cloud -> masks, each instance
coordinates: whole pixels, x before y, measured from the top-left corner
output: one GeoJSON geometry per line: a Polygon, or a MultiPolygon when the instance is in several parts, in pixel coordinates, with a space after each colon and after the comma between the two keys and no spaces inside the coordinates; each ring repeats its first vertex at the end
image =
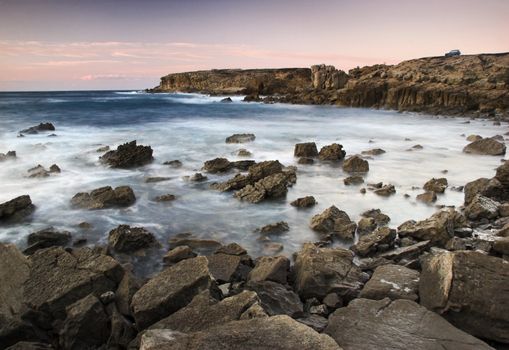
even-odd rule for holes
{"type": "Polygon", "coordinates": [[[83,81],[104,80],[135,80],[140,79],[140,77],[121,75],[123,74],[88,74],[90,75],[85,75],[80,77],[79,79],[83,81]]]}

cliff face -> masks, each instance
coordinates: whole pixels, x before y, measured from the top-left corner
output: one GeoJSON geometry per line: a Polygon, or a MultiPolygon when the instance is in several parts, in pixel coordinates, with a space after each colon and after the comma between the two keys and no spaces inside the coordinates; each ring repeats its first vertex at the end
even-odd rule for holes
{"type": "Polygon", "coordinates": [[[509,111],[509,53],[468,55],[455,57],[434,57],[411,60],[395,65],[376,65],[353,69],[346,73],[331,66],[317,65],[307,69],[302,68],[282,69],[241,70],[217,70],[172,74],[161,78],[161,85],[151,91],[155,92],[168,91],[196,92],[215,94],[251,94],[249,100],[258,100],[258,95],[266,95],[263,101],[309,104],[334,104],[343,106],[385,108],[399,110],[449,114],[462,114],[507,115],[509,111]]]}

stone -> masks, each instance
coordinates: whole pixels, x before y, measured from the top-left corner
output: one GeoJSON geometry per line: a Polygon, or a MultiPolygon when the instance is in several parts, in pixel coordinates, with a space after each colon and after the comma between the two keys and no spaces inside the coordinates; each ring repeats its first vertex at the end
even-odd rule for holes
{"type": "Polygon", "coordinates": [[[269,316],[267,314],[261,305],[257,302],[251,306],[241,315],[239,319],[242,320],[246,320],[254,318],[264,318],[269,316]]]}
{"type": "Polygon", "coordinates": [[[509,301],[505,292],[509,285],[509,272],[508,263],[503,259],[472,251],[456,251],[454,252],[442,252],[429,256],[421,262],[422,269],[419,287],[420,303],[428,309],[443,315],[446,319],[457,327],[472,335],[504,343],[509,343],[509,301]]]}
{"type": "Polygon", "coordinates": [[[261,305],[268,315],[273,316],[283,314],[293,317],[299,317],[303,315],[303,306],[299,297],[295,292],[281,284],[271,281],[249,281],[246,285],[247,289],[256,292],[261,301],[261,305]]]}
{"type": "Polygon", "coordinates": [[[483,139],[480,135],[479,135],[472,134],[467,137],[466,138],[467,141],[472,142],[477,141],[483,139]]]}
{"type": "Polygon", "coordinates": [[[493,250],[503,256],[509,256],[509,237],[503,237],[498,239],[493,242],[493,250]]]}
{"type": "Polygon", "coordinates": [[[410,349],[419,350],[442,349],[468,350],[481,349],[492,349],[488,345],[472,336],[456,328],[438,315],[410,300],[399,299],[393,301],[388,298],[381,300],[361,299],[353,300],[347,307],[339,308],[330,316],[328,325],[324,332],[329,335],[341,346],[346,350],[361,350],[382,349],[403,350],[410,349]]]}
{"type": "Polygon", "coordinates": [[[9,160],[16,159],[16,152],[14,151],[9,151],[5,154],[4,153],[0,153],[0,161],[4,161],[9,160]]]}
{"type": "Polygon", "coordinates": [[[190,177],[187,177],[189,181],[194,182],[199,182],[206,181],[208,178],[202,174],[200,173],[196,173],[190,177]]]}
{"type": "Polygon", "coordinates": [[[110,148],[107,144],[106,146],[103,146],[96,149],[96,152],[101,153],[102,153],[106,152],[110,150],[110,148]]]}
{"type": "Polygon", "coordinates": [[[298,164],[303,165],[311,165],[315,162],[313,158],[306,157],[302,157],[298,159],[298,164]]]}
{"type": "Polygon", "coordinates": [[[371,233],[372,232],[377,228],[377,224],[374,218],[368,217],[369,218],[362,217],[357,224],[357,232],[360,236],[371,233]]]}
{"type": "Polygon", "coordinates": [[[324,332],[323,331],[327,326],[328,322],[327,318],[324,317],[319,315],[313,314],[311,314],[308,316],[296,319],[299,322],[311,328],[320,333],[324,332]]]}
{"type": "Polygon", "coordinates": [[[426,182],[423,187],[425,191],[431,191],[437,193],[444,193],[444,192],[448,185],[448,182],[446,178],[432,178],[432,179],[426,182]]]}
{"type": "Polygon", "coordinates": [[[399,247],[382,253],[378,255],[379,258],[384,259],[391,260],[395,262],[406,261],[418,258],[420,255],[430,247],[430,241],[426,240],[409,245],[399,247]]]}
{"type": "Polygon", "coordinates": [[[299,157],[314,158],[318,156],[318,151],[315,142],[309,142],[307,143],[299,143],[295,145],[294,151],[294,155],[295,157],[299,157]]]}
{"type": "Polygon", "coordinates": [[[121,168],[125,169],[143,166],[153,161],[153,149],[149,146],[137,145],[136,140],[118,146],[116,150],[109,151],[99,158],[104,163],[114,168],[121,168]]]}
{"type": "Polygon", "coordinates": [[[489,219],[494,219],[499,216],[498,207],[501,204],[489,198],[480,195],[476,195],[472,200],[470,204],[465,208],[465,215],[468,219],[472,220],[489,219]]]}
{"type": "Polygon", "coordinates": [[[157,176],[155,177],[147,177],[144,179],[145,183],[154,183],[167,181],[171,179],[170,177],[163,177],[157,176]]]}
{"type": "Polygon", "coordinates": [[[114,189],[108,185],[94,190],[89,193],[83,192],[78,193],[71,199],[71,203],[73,206],[85,209],[105,209],[119,207],[127,207],[133,205],[136,200],[133,190],[128,186],[119,186],[114,189]]]}
{"type": "Polygon", "coordinates": [[[220,253],[232,255],[243,256],[247,255],[247,251],[237,243],[230,243],[230,244],[219,247],[215,252],[216,254],[220,253]]]}
{"type": "Polygon", "coordinates": [[[196,257],[197,254],[193,252],[191,248],[189,246],[183,245],[182,246],[178,246],[168,251],[163,258],[163,261],[165,265],[172,265],[178,263],[179,261],[191,258],[196,257]]]}
{"type": "Polygon", "coordinates": [[[243,134],[234,134],[226,138],[225,141],[227,143],[245,143],[254,141],[256,137],[255,136],[254,134],[245,133],[243,134]]]}
{"type": "Polygon", "coordinates": [[[348,214],[334,206],[331,206],[320,214],[313,216],[311,220],[310,227],[311,229],[324,235],[336,235],[343,239],[350,240],[354,238],[355,232],[357,226],[355,222],[351,221],[348,214]]]}
{"type": "Polygon", "coordinates": [[[346,154],[347,153],[343,150],[343,146],[339,144],[335,143],[333,143],[333,144],[322,147],[319,153],[318,152],[318,157],[321,161],[325,161],[336,162],[343,160],[346,154]]]}
{"type": "Polygon", "coordinates": [[[239,279],[239,270],[241,262],[241,258],[239,256],[219,253],[207,256],[208,264],[208,268],[210,272],[214,279],[220,283],[229,282],[239,279]]]}
{"type": "Polygon", "coordinates": [[[365,281],[365,276],[360,269],[353,262],[354,255],[351,251],[340,248],[319,248],[310,243],[306,243],[300,251],[295,254],[294,272],[295,276],[294,288],[301,298],[306,299],[314,297],[321,299],[331,292],[337,293],[344,300],[351,300],[356,297],[365,281]]]}
{"type": "Polygon", "coordinates": [[[35,209],[35,207],[32,203],[31,199],[29,195],[22,195],[6,202],[0,204],[0,222],[18,222],[22,220],[31,214],[32,214],[35,209]]]}
{"type": "Polygon", "coordinates": [[[32,254],[37,250],[54,246],[64,246],[68,245],[71,241],[71,233],[67,231],[58,231],[53,228],[54,227],[51,227],[29,234],[27,238],[27,247],[24,251],[25,254],[32,254]]]}
{"type": "Polygon", "coordinates": [[[494,194],[497,193],[502,192],[502,184],[496,179],[479,178],[479,179],[472,181],[468,183],[464,186],[464,202],[467,206],[474,198],[478,194],[492,198],[497,196],[494,194]]]}
{"type": "Polygon", "coordinates": [[[485,138],[473,142],[464,147],[463,152],[466,153],[482,155],[490,155],[494,156],[505,155],[506,151],[506,146],[502,143],[491,138],[485,138]]]}
{"type": "Polygon", "coordinates": [[[257,282],[269,280],[283,284],[287,284],[287,279],[288,271],[290,267],[290,262],[287,257],[281,256],[270,257],[268,256],[263,256],[256,259],[255,266],[250,272],[248,276],[248,281],[252,281],[257,282]]]}
{"type": "Polygon", "coordinates": [[[384,196],[385,197],[395,194],[396,192],[394,185],[390,184],[386,184],[382,186],[382,187],[374,189],[374,193],[380,196],[384,196]]]}
{"type": "Polygon", "coordinates": [[[268,243],[264,243],[263,250],[264,254],[268,255],[272,255],[280,253],[282,250],[283,252],[284,247],[282,243],[274,242],[266,242],[268,243]]]}
{"type": "Polygon", "coordinates": [[[137,328],[141,330],[168,316],[190,303],[194,296],[205,290],[210,289],[213,282],[208,267],[208,261],[206,257],[194,257],[196,258],[187,259],[165,269],[152,278],[137,291],[132,298],[131,307],[137,328]]]}
{"type": "Polygon", "coordinates": [[[122,279],[119,284],[117,289],[115,293],[115,301],[117,309],[121,314],[125,316],[132,317],[132,313],[130,307],[132,299],[134,295],[140,288],[142,284],[130,271],[126,271],[122,279]]]}
{"type": "Polygon", "coordinates": [[[368,161],[363,159],[359,156],[357,154],[346,159],[343,163],[343,169],[345,172],[352,173],[365,173],[369,171],[369,165],[368,161]]]}
{"type": "Polygon", "coordinates": [[[386,153],[386,151],[382,149],[378,148],[374,148],[376,149],[371,149],[366,151],[362,151],[361,153],[362,155],[377,156],[386,153]]]}
{"type": "Polygon", "coordinates": [[[255,183],[271,175],[283,172],[283,165],[277,161],[264,161],[253,165],[249,167],[247,175],[238,174],[234,176],[234,177],[223,183],[213,185],[213,188],[222,191],[240,190],[249,185],[255,185],[255,183]]]}
{"type": "Polygon", "coordinates": [[[329,293],[323,298],[323,302],[327,307],[329,309],[333,310],[343,306],[343,300],[335,293],[329,293]]]}
{"type": "Polygon", "coordinates": [[[174,237],[169,240],[170,246],[170,250],[178,246],[182,246],[184,245],[189,247],[194,250],[205,251],[209,251],[213,252],[222,246],[221,242],[211,239],[202,239],[190,237],[186,235],[174,237]]]}
{"type": "Polygon", "coordinates": [[[255,230],[255,232],[257,232],[261,234],[262,235],[280,235],[284,233],[289,231],[289,226],[287,222],[281,221],[282,222],[278,222],[266,225],[260,228],[255,230]]]}
{"type": "Polygon", "coordinates": [[[151,248],[158,247],[159,245],[154,235],[142,227],[131,227],[128,225],[120,225],[109,232],[108,241],[108,246],[114,251],[120,253],[133,254],[141,250],[151,248]]]}
{"type": "Polygon", "coordinates": [[[162,164],[164,165],[168,165],[174,168],[178,168],[182,167],[183,164],[182,163],[180,160],[172,160],[170,161],[166,161],[162,164]]]}
{"type": "Polygon", "coordinates": [[[359,297],[363,298],[379,300],[386,298],[389,298],[393,300],[400,299],[406,299],[414,301],[417,301],[418,297],[419,281],[419,272],[400,265],[388,264],[386,265],[378,266],[370,279],[364,286],[360,293],[359,297]]]}
{"type": "Polygon", "coordinates": [[[346,186],[355,185],[359,185],[364,183],[364,180],[362,176],[354,175],[356,176],[350,176],[344,179],[343,181],[346,186]]]}
{"type": "Polygon", "coordinates": [[[239,149],[237,152],[237,156],[242,157],[248,157],[252,156],[252,153],[246,149],[239,149]]]}
{"type": "Polygon", "coordinates": [[[387,214],[382,213],[380,209],[371,209],[361,213],[361,217],[368,218],[373,218],[375,221],[376,225],[380,226],[384,226],[388,224],[390,222],[390,218],[387,214]]]}
{"type": "Polygon", "coordinates": [[[39,178],[48,177],[50,174],[51,173],[42,166],[40,164],[35,167],[31,168],[27,171],[28,173],[28,177],[31,178],[39,178]]]}
{"type": "Polygon", "coordinates": [[[46,343],[34,342],[21,341],[19,342],[6,348],[6,350],[52,350],[54,349],[51,345],[46,343]]]}
{"type": "Polygon", "coordinates": [[[350,248],[358,255],[361,256],[365,256],[389,250],[390,248],[394,246],[394,242],[396,238],[396,230],[391,229],[387,227],[382,227],[377,229],[373,232],[360,237],[358,242],[350,248]]]}
{"type": "Polygon", "coordinates": [[[160,195],[154,198],[154,201],[159,202],[170,202],[175,200],[176,198],[176,196],[172,194],[163,194],[165,195],[160,195]]]}
{"type": "Polygon", "coordinates": [[[48,122],[44,123],[41,123],[38,125],[30,127],[26,129],[20,131],[20,134],[38,134],[39,132],[54,131],[56,130],[53,124],[48,122]]]}
{"type": "Polygon", "coordinates": [[[222,99],[221,98],[220,103],[231,103],[233,102],[231,98],[229,97],[227,97],[222,99]]]}
{"type": "Polygon", "coordinates": [[[257,203],[270,198],[280,198],[286,196],[291,181],[287,174],[283,173],[275,173],[277,174],[270,175],[258,181],[253,185],[247,185],[242,189],[235,192],[234,196],[239,199],[245,201],[252,203],[257,203]]]}
{"type": "Polygon", "coordinates": [[[437,201],[437,196],[435,192],[431,191],[427,191],[423,193],[416,196],[416,198],[417,200],[428,204],[433,203],[437,201]]]}
{"type": "Polygon", "coordinates": [[[317,203],[314,197],[312,196],[305,196],[307,197],[302,197],[295,200],[290,203],[290,205],[291,205],[298,208],[308,208],[313,206],[317,203]]]}
{"type": "Polygon", "coordinates": [[[110,336],[107,342],[107,345],[112,348],[128,349],[130,344],[136,337],[137,331],[132,322],[130,318],[126,317],[120,313],[117,309],[113,308],[108,308],[112,310],[111,312],[111,331],[110,336]]]}
{"type": "Polygon", "coordinates": [[[225,158],[214,158],[216,159],[209,160],[204,163],[203,170],[208,172],[209,173],[221,173],[229,171],[232,167],[232,165],[230,161],[229,161],[225,158]]]}

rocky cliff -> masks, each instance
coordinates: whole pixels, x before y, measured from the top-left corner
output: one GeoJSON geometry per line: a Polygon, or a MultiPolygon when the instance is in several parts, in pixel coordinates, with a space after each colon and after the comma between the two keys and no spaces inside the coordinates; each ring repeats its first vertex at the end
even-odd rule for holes
{"type": "Polygon", "coordinates": [[[261,100],[260,95],[265,95],[264,102],[282,102],[306,104],[333,104],[342,106],[383,108],[407,111],[448,114],[479,114],[492,116],[509,115],[509,53],[494,54],[467,55],[455,57],[433,57],[417,59],[402,62],[396,65],[376,65],[353,69],[346,73],[331,66],[321,65],[312,66],[310,70],[304,68],[245,70],[216,70],[171,74],[162,78],[159,86],[149,91],[158,92],[178,91],[187,92],[198,92],[214,94],[249,94],[248,100],[261,100]]]}

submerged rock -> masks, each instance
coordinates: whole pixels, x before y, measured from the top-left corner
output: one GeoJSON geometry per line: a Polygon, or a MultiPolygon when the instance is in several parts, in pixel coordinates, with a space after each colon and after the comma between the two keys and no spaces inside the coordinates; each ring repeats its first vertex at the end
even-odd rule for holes
{"type": "Polygon", "coordinates": [[[357,176],[357,175],[355,176],[350,176],[344,179],[343,181],[346,186],[355,185],[359,185],[364,183],[364,180],[362,176],[357,176]]]}
{"type": "Polygon", "coordinates": [[[180,160],[172,160],[170,161],[166,161],[162,164],[164,165],[168,165],[174,168],[178,168],[182,167],[183,164],[182,163],[180,160]]]}
{"type": "Polygon", "coordinates": [[[119,186],[114,189],[110,186],[106,186],[94,190],[89,193],[84,192],[78,193],[70,200],[73,206],[86,209],[104,209],[118,207],[128,207],[135,203],[136,198],[132,189],[128,186],[119,186]]]}
{"type": "Polygon", "coordinates": [[[160,195],[154,198],[154,201],[159,202],[168,202],[176,200],[176,196],[172,194],[163,194],[165,195],[160,195]]]}
{"type": "Polygon", "coordinates": [[[48,122],[44,123],[41,123],[38,125],[30,127],[26,129],[20,131],[20,134],[38,134],[39,132],[54,131],[56,130],[53,124],[48,122]]]}
{"type": "Polygon", "coordinates": [[[225,141],[227,143],[245,143],[254,141],[256,137],[255,136],[254,134],[246,133],[242,134],[234,134],[226,138],[225,141]]]}
{"type": "Polygon", "coordinates": [[[130,168],[142,166],[152,162],[153,158],[153,149],[149,146],[137,145],[137,141],[135,140],[118,146],[116,150],[111,150],[100,157],[100,160],[105,163],[114,168],[130,168]]]}
{"type": "Polygon", "coordinates": [[[287,222],[281,221],[282,222],[278,222],[266,225],[260,228],[254,231],[263,235],[279,235],[289,231],[289,226],[287,222]]]}
{"type": "Polygon", "coordinates": [[[32,203],[31,199],[29,195],[22,195],[11,200],[0,204],[0,222],[16,222],[20,221],[31,214],[35,210],[35,206],[32,203]]]}
{"type": "Polygon", "coordinates": [[[366,151],[362,151],[361,153],[362,155],[377,156],[386,153],[386,151],[382,149],[378,148],[374,148],[376,149],[371,149],[366,151]]]}
{"type": "Polygon", "coordinates": [[[341,238],[349,240],[353,239],[357,227],[356,223],[352,221],[346,212],[339,210],[336,206],[331,206],[320,214],[315,215],[311,220],[310,227],[313,230],[325,235],[336,235],[341,238]]]}
{"type": "Polygon", "coordinates": [[[318,156],[318,151],[315,142],[309,142],[307,143],[299,143],[295,145],[294,152],[294,156],[297,157],[301,157],[314,158],[318,156]]]}
{"type": "Polygon", "coordinates": [[[416,199],[424,203],[433,203],[437,201],[437,196],[435,192],[431,191],[427,191],[423,193],[416,196],[416,199]]]}
{"type": "Polygon", "coordinates": [[[485,138],[473,142],[467,145],[463,150],[463,152],[468,153],[482,155],[493,155],[491,156],[504,155],[506,152],[506,146],[502,143],[495,140],[491,138],[485,138]]]}
{"type": "Polygon", "coordinates": [[[387,197],[388,196],[395,194],[396,192],[394,185],[390,184],[385,184],[379,188],[375,188],[373,192],[378,195],[381,196],[387,197]]]}
{"type": "Polygon", "coordinates": [[[357,154],[346,159],[343,163],[343,169],[345,172],[352,173],[365,173],[369,171],[369,165],[368,161],[363,159],[359,156],[357,154]]]}

